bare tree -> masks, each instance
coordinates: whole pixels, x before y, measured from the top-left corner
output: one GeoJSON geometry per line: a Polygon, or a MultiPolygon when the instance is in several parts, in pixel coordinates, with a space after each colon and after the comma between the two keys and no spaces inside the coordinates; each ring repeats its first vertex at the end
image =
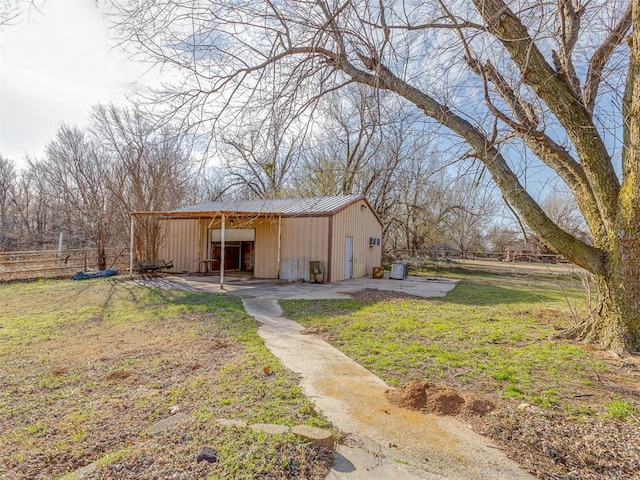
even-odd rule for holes
{"type": "Polygon", "coordinates": [[[205,110],[215,121],[227,107],[250,102],[267,88],[303,109],[318,96],[354,82],[399,95],[467,144],[470,156],[482,161],[506,200],[548,246],[593,274],[600,297],[597,311],[568,334],[621,352],[640,349],[640,277],[637,270],[640,258],[640,160],[640,116],[637,112],[640,92],[640,27],[640,3],[634,2],[559,0],[552,2],[508,2],[504,0],[475,0],[456,2],[378,2],[362,0],[343,2],[290,0],[267,2],[132,0],[125,6],[122,25],[146,55],[179,68],[186,76],[179,87],[164,98],[191,115],[205,110]],[[591,245],[564,230],[551,219],[527,189],[527,170],[512,155],[514,142],[523,146],[540,168],[562,180],[573,195],[594,241],[591,245]],[[618,176],[614,163],[620,160],[622,167],[618,176]],[[622,42],[630,31],[629,48],[622,42]]]}
{"type": "Polygon", "coordinates": [[[566,231],[577,237],[582,239],[586,242],[590,242],[584,218],[578,208],[573,196],[568,193],[553,189],[542,200],[541,205],[549,217],[558,225],[566,231]]]}
{"type": "Polygon", "coordinates": [[[11,223],[9,217],[9,209],[12,204],[15,203],[15,184],[17,180],[17,173],[14,162],[0,155],[0,236],[7,231],[11,223]]]}
{"type": "MultiPolygon", "coordinates": [[[[168,125],[159,128],[137,109],[120,108],[113,105],[94,107],[90,127],[95,144],[99,144],[98,154],[109,166],[104,175],[103,182],[114,205],[114,212],[122,237],[126,235],[130,211],[160,211],[174,209],[181,205],[190,190],[194,189],[197,177],[197,165],[191,158],[187,137],[168,125]]],[[[136,231],[135,245],[137,259],[156,259],[162,238],[161,226],[154,217],[138,219],[140,224],[136,231]]]]}
{"type": "Polygon", "coordinates": [[[258,198],[277,198],[282,196],[284,190],[287,186],[296,167],[300,149],[303,143],[303,136],[296,135],[291,124],[282,124],[277,121],[270,120],[262,122],[256,126],[247,128],[231,136],[227,132],[223,136],[221,142],[223,146],[221,150],[221,155],[229,176],[230,188],[240,188],[247,192],[246,196],[258,198]]]}
{"type": "Polygon", "coordinates": [[[57,203],[56,216],[71,228],[80,233],[95,246],[98,266],[101,270],[107,269],[107,250],[117,233],[115,229],[116,223],[115,212],[105,180],[108,168],[103,158],[99,156],[95,147],[87,138],[86,134],[78,128],[62,125],[57,132],[56,138],[47,145],[45,159],[36,163],[32,162],[31,166],[51,188],[51,195],[46,201],[57,203]]]}
{"type": "Polygon", "coordinates": [[[517,226],[511,225],[506,225],[502,223],[492,223],[487,229],[485,235],[485,241],[490,252],[498,254],[503,254],[509,249],[513,248],[517,245],[521,245],[524,241],[522,234],[522,232],[517,229],[517,226]]]}
{"type": "Polygon", "coordinates": [[[436,244],[444,241],[443,220],[448,210],[445,201],[443,172],[437,168],[437,162],[433,165],[429,165],[422,159],[413,159],[412,161],[404,162],[398,172],[396,188],[397,192],[395,201],[392,205],[387,216],[387,242],[394,248],[404,248],[410,251],[415,251],[431,244],[436,244]]]}
{"type": "Polygon", "coordinates": [[[486,228],[492,220],[497,207],[497,202],[490,188],[482,183],[482,179],[461,176],[452,183],[446,194],[447,213],[443,220],[452,243],[456,246],[463,256],[470,252],[476,252],[482,249],[486,228]]]}
{"type": "Polygon", "coordinates": [[[12,24],[25,10],[37,9],[39,4],[42,4],[42,2],[30,0],[2,0],[0,3],[0,27],[12,24]]]}
{"type": "Polygon", "coordinates": [[[395,97],[381,94],[375,95],[361,85],[346,87],[337,92],[325,96],[316,109],[310,135],[302,151],[302,157],[293,178],[292,193],[300,195],[319,195],[364,194],[369,198],[378,214],[383,218],[387,230],[392,224],[394,207],[402,196],[413,188],[406,182],[418,179],[413,173],[418,170],[428,177],[434,164],[433,135],[431,126],[427,124],[413,111],[395,97]]]}
{"type": "MultiPolygon", "coordinates": [[[[329,174],[337,180],[334,194],[366,193],[368,184],[374,183],[376,175],[373,170],[373,159],[382,146],[381,133],[381,124],[384,120],[375,96],[369,91],[358,85],[343,88],[338,94],[326,96],[324,104],[318,107],[323,124],[316,135],[316,141],[322,153],[319,157],[325,162],[325,172],[327,171],[326,160],[332,161],[333,165],[329,174]]],[[[307,153],[307,162],[315,163],[315,156],[313,150],[310,157],[307,153]]]]}
{"type": "Polygon", "coordinates": [[[15,240],[15,244],[20,248],[34,248],[47,243],[47,238],[52,226],[54,215],[50,189],[42,175],[37,162],[29,158],[27,166],[20,174],[16,181],[15,202],[15,210],[13,214],[15,225],[12,235],[15,240]]]}
{"type": "Polygon", "coordinates": [[[195,195],[189,201],[190,204],[206,202],[213,202],[227,199],[236,198],[237,190],[228,176],[228,172],[221,165],[205,165],[197,179],[193,193],[195,195]]]}

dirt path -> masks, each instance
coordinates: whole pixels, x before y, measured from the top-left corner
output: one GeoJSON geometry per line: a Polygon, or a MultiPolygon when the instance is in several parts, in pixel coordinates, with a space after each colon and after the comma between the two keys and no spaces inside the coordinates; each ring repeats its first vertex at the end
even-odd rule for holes
{"type": "Polygon", "coordinates": [[[300,375],[303,391],[334,426],[346,435],[347,446],[339,446],[336,456],[336,464],[328,478],[361,479],[381,478],[390,479],[533,479],[486,439],[475,433],[461,422],[451,417],[427,415],[395,407],[389,403],[384,393],[389,388],[383,381],[327,343],[315,336],[299,334],[303,326],[283,317],[276,300],[262,297],[243,299],[245,310],[259,322],[259,333],[264,339],[267,346],[287,368],[300,375]]]}

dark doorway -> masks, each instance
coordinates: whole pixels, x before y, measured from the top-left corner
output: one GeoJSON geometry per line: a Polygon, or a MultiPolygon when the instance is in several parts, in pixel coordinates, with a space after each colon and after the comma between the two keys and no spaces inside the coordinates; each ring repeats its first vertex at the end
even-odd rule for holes
{"type": "MultiPolygon", "coordinates": [[[[241,271],[253,271],[253,242],[227,242],[225,245],[225,262],[224,267],[226,271],[240,270],[241,271]]],[[[211,249],[212,271],[220,271],[221,249],[221,242],[212,242],[211,249]]]]}
{"type": "Polygon", "coordinates": [[[253,271],[253,242],[241,242],[241,271],[253,271]]]}

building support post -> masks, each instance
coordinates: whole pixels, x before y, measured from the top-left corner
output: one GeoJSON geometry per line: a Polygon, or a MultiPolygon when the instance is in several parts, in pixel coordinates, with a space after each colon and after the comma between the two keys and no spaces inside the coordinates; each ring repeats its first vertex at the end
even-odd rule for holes
{"type": "Polygon", "coordinates": [[[225,229],[226,217],[224,212],[222,212],[221,223],[221,247],[220,270],[220,288],[224,290],[224,277],[225,255],[225,229]]]}
{"type": "Polygon", "coordinates": [[[281,272],[281,231],[282,217],[281,214],[278,218],[277,244],[277,265],[276,278],[280,280],[281,272]]]}
{"type": "Polygon", "coordinates": [[[57,262],[58,266],[61,266],[62,264],[62,256],[63,236],[63,232],[60,232],[59,234],[58,253],[57,258],[58,258],[57,262]]]}
{"type": "Polygon", "coordinates": [[[130,275],[132,279],[133,277],[134,254],[134,216],[130,214],[130,256],[129,261],[130,275]]]}

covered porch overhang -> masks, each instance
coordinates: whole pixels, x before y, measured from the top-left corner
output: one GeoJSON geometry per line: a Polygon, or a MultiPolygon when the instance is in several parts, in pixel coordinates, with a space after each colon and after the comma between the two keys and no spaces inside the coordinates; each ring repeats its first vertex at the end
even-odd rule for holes
{"type": "MultiPolygon", "coordinates": [[[[220,288],[224,290],[225,260],[226,220],[238,221],[238,226],[249,225],[259,219],[277,220],[277,245],[276,278],[280,279],[281,265],[281,248],[282,212],[261,212],[226,210],[218,210],[216,211],[164,211],[130,212],[130,256],[129,261],[130,275],[133,276],[135,245],[135,222],[136,218],[151,217],[166,220],[197,220],[210,219],[208,229],[210,229],[216,220],[220,219],[221,232],[220,239],[221,246],[220,271],[220,288]]],[[[212,261],[212,259],[202,257],[201,243],[202,235],[200,222],[198,222],[199,233],[198,231],[197,260],[199,264],[203,261],[212,261]]]]}

